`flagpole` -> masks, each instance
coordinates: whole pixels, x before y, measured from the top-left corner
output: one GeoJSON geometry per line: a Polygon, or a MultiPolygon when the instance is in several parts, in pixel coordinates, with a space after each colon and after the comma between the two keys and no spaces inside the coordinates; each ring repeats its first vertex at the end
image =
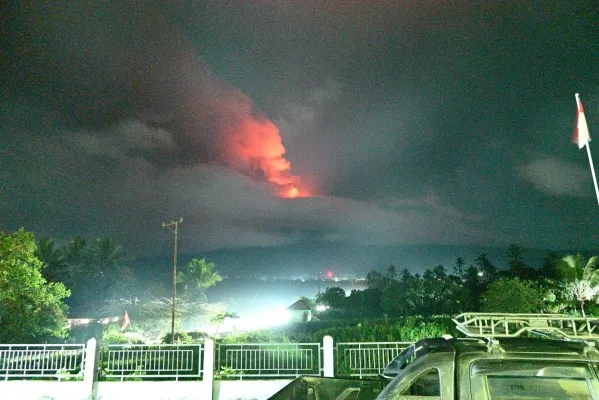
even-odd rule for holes
{"type": "Polygon", "coordinates": [[[593,181],[598,203],[599,205],[599,189],[598,187],[595,173],[592,159],[589,144],[588,140],[585,145],[586,148],[592,174],[593,181]]]}

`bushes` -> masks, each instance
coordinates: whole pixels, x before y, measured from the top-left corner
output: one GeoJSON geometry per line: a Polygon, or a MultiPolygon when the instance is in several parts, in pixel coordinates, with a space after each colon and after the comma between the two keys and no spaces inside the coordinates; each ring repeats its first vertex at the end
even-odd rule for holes
{"type": "MultiPolygon", "coordinates": [[[[189,334],[185,332],[175,332],[174,335],[174,344],[182,344],[180,343],[188,344],[193,343],[195,342],[189,334]]],[[[165,344],[169,344],[173,343],[172,340],[172,333],[166,333],[162,338],[161,343],[165,344]]]]}
{"type": "Polygon", "coordinates": [[[123,333],[117,325],[109,325],[106,329],[103,334],[102,340],[103,344],[144,344],[144,339],[140,335],[133,333],[123,333]]]}
{"type": "MultiPolygon", "coordinates": [[[[370,319],[346,319],[310,322],[305,324],[299,324],[265,330],[240,333],[223,336],[216,341],[220,343],[319,343],[325,335],[331,335],[336,342],[380,342],[415,341],[423,338],[438,337],[444,334],[450,334],[454,336],[458,334],[449,316],[441,316],[423,317],[418,316],[395,319],[382,318],[370,319]]],[[[104,334],[104,343],[113,344],[142,343],[142,338],[134,332],[122,333],[116,325],[108,328],[104,334]]],[[[207,336],[204,332],[175,332],[175,343],[202,343],[207,336]]],[[[161,343],[171,343],[171,334],[167,333],[161,338],[161,343]]]]}
{"type": "Polygon", "coordinates": [[[368,321],[362,320],[356,320],[352,321],[342,320],[310,323],[299,326],[274,329],[227,336],[219,341],[223,343],[246,343],[287,342],[310,343],[320,342],[324,336],[329,335],[333,337],[336,342],[373,342],[396,341],[415,341],[423,338],[438,337],[444,334],[451,334],[456,336],[457,332],[450,318],[446,316],[435,316],[431,317],[410,317],[393,320],[381,319],[368,321]]]}

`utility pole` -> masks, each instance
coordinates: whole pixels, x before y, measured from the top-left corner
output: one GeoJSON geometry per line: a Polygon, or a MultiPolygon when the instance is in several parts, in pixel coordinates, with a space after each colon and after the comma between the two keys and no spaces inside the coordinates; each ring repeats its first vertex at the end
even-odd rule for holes
{"type": "Polygon", "coordinates": [[[171,339],[171,343],[175,344],[174,343],[175,337],[175,318],[176,296],[176,283],[177,261],[178,234],[178,229],[179,225],[184,221],[181,217],[178,221],[172,221],[168,223],[162,223],[163,228],[168,227],[174,234],[174,245],[173,268],[173,276],[172,289],[173,293],[172,298],[172,310],[171,339]]]}
{"type": "Polygon", "coordinates": [[[318,275],[317,281],[318,283],[318,290],[317,294],[319,297],[321,293],[320,284],[320,279],[321,273],[319,270],[318,275]]]}

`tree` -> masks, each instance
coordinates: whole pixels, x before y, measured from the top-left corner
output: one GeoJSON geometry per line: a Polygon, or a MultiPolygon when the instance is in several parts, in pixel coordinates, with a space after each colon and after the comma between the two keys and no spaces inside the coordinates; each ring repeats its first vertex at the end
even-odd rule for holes
{"type": "Polygon", "coordinates": [[[558,261],[558,269],[563,277],[566,281],[565,286],[567,297],[571,298],[579,303],[583,317],[586,317],[584,306],[586,302],[590,301],[596,298],[599,293],[599,272],[596,267],[599,261],[599,256],[591,257],[587,263],[579,252],[577,255],[567,255],[558,261]]]}
{"type": "Polygon", "coordinates": [[[214,262],[208,262],[204,259],[198,259],[194,258],[188,263],[184,269],[177,274],[177,282],[182,285],[185,295],[190,296],[190,292],[195,292],[204,298],[205,301],[208,302],[207,295],[207,289],[215,285],[219,282],[223,280],[222,276],[215,270],[216,267],[214,262]]]}
{"type": "Polygon", "coordinates": [[[379,272],[375,270],[371,270],[366,276],[366,281],[369,288],[382,289],[383,289],[386,283],[385,277],[379,272]]]}
{"type": "Polygon", "coordinates": [[[80,304],[95,305],[110,298],[130,297],[136,282],[133,270],[124,264],[126,259],[123,247],[113,239],[105,237],[95,239],[89,247],[86,241],[79,236],[75,236],[69,245],[61,249],[64,261],[67,266],[65,281],[70,283],[73,291],[73,300],[80,304]]]}
{"type": "Polygon", "coordinates": [[[560,259],[559,255],[555,252],[551,250],[544,259],[541,268],[541,276],[547,279],[559,279],[558,263],[560,259]]]}
{"type": "Polygon", "coordinates": [[[523,248],[515,244],[509,244],[508,251],[510,271],[513,276],[520,277],[524,275],[526,267],[523,260],[523,248]]]}
{"type": "Polygon", "coordinates": [[[480,307],[481,296],[482,288],[482,282],[481,277],[478,270],[474,265],[470,265],[465,274],[464,281],[464,286],[469,294],[470,301],[469,303],[470,307],[469,311],[479,311],[480,307]]]}
{"type": "Polygon", "coordinates": [[[465,302],[466,291],[463,287],[461,280],[456,280],[455,277],[448,277],[443,266],[439,265],[431,270],[426,270],[423,276],[422,282],[423,286],[423,306],[420,312],[423,315],[446,314],[451,314],[459,310],[465,302]]]}
{"type": "Polygon", "coordinates": [[[433,268],[432,272],[434,277],[434,279],[440,280],[444,280],[447,276],[446,270],[445,269],[443,265],[437,265],[437,266],[433,268]]]}
{"type": "Polygon", "coordinates": [[[389,283],[382,292],[379,303],[379,307],[386,313],[397,315],[402,315],[406,316],[426,312],[426,307],[425,290],[423,280],[418,276],[412,276],[407,269],[403,269],[400,275],[400,281],[394,280],[389,283]]]}
{"type": "Polygon", "coordinates": [[[317,301],[326,305],[334,309],[340,309],[345,308],[346,304],[346,293],[342,288],[338,287],[327,287],[325,292],[319,295],[317,301]]]}
{"type": "Polygon", "coordinates": [[[302,302],[312,310],[314,310],[316,306],[315,300],[311,298],[309,298],[305,296],[301,296],[300,299],[302,302]]]}
{"type": "Polygon", "coordinates": [[[362,291],[363,308],[363,312],[367,314],[373,314],[375,315],[381,313],[381,299],[382,293],[381,289],[375,288],[367,288],[362,291]]]}
{"type": "Polygon", "coordinates": [[[220,312],[211,318],[211,323],[216,324],[215,334],[217,334],[221,324],[227,319],[238,319],[239,317],[240,316],[236,313],[232,312],[220,312]]]}
{"type": "Polygon", "coordinates": [[[388,266],[386,270],[386,278],[389,280],[394,280],[397,275],[396,267],[392,264],[388,266]]]}
{"type": "Polygon", "coordinates": [[[542,311],[545,304],[544,302],[545,292],[530,281],[524,281],[514,276],[514,278],[502,278],[490,284],[483,295],[483,310],[487,312],[520,313],[533,313],[542,311]]]}
{"type": "Polygon", "coordinates": [[[124,265],[125,257],[123,246],[119,244],[113,239],[105,237],[99,238],[93,241],[90,251],[89,256],[90,261],[86,267],[85,271],[88,278],[100,280],[100,287],[101,291],[105,291],[117,281],[121,278],[121,270],[124,265]]]}
{"type": "Polygon", "coordinates": [[[455,275],[461,279],[464,275],[464,268],[466,263],[462,257],[458,257],[456,260],[456,262],[454,268],[454,275],[455,275]]]}
{"type": "MultiPolygon", "coordinates": [[[[404,291],[403,283],[401,283],[393,279],[385,288],[382,293],[381,300],[381,305],[383,312],[393,315],[401,314],[405,314],[407,310],[405,310],[405,302],[403,297],[404,291]]],[[[352,295],[349,297],[353,297],[355,291],[352,291],[352,295]]]]}
{"type": "Polygon", "coordinates": [[[73,298],[77,298],[79,293],[85,294],[90,281],[83,273],[90,261],[89,256],[89,250],[87,247],[87,242],[79,236],[75,236],[68,245],[60,248],[66,268],[64,274],[61,274],[60,281],[64,283],[73,291],[73,298]]]}
{"type": "Polygon", "coordinates": [[[64,257],[64,261],[68,264],[71,270],[81,270],[88,262],[88,255],[87,242],[79,236],[75,236],[67,246],[61,249],[63,253],[64,257]]]}
{"type": "Polygon", "coordinates": [[[483,272],[483,275],[486,281],[493,281],[497,274],[497,270],[496,265],[495,267],[484,252],[475,259],[475,263],[479,270],[483,272]]]}
{"type": "Polygon", "coordinates": [[[42,342],[51,337],[66,337],[66,317],[67,307],[63,300],[71,294],[62,283],[48,283],[41,274],[43,263],[35,256],[36,246],[34,234],[21,230],[11,234],[0,233],[0,327],[0,343],[21,343],[42,342]]]}

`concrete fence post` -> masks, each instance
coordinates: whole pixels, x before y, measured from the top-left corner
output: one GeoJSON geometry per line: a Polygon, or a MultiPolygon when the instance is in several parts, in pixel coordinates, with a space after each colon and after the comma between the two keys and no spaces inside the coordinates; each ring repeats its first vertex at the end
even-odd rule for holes
{"type": "Polygon", "coordinates": [[[203,351],[204,355],[203,370],[203,383],[206,391],[205,392],[204,398],[209,399],[213,399],[214,387],[214,376],[215,354],[215,347],[214,340],[210,338],[207,338],[204,343],[204,347],[203,351]]]}
{"type": "Polygon", "coordinates": [[[323,339],[323,377],[334,377],[334,343],[333,339],[330,335],[326,335],[323,339]]]}
{"type": "Polygon", "coordinates": [[[83,375],[84,379],[85,392],[88,394],[87,399],[96,400],[96,394],[94,389],[96,378],[96,357],[97,343],[95,338],[92,338],[87,341],[85,349],[85,359],[83,375]]]}

